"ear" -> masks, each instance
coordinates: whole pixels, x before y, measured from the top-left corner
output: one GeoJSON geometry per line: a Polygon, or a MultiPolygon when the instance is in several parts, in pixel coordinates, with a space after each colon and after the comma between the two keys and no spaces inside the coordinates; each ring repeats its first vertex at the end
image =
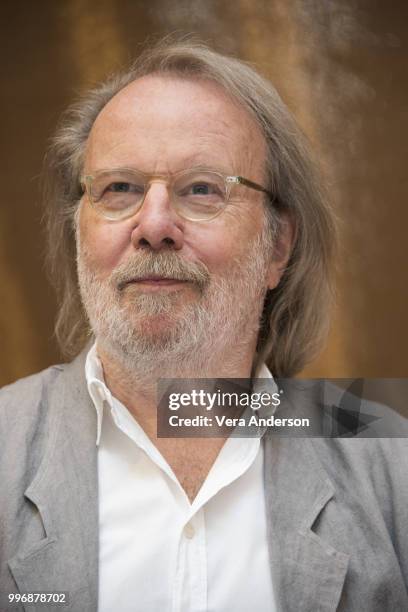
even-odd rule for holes
{"type": "Polygon", "coordinates": [[[279,234],[275,240],[272,257],[269,267],[267,278],[267,283],[268,289],[273,289],[277,287],[286,268],[295,243],[296,235],[296,226],[293,218],[289,213],[285,212],[281,214],[279,234]]]}

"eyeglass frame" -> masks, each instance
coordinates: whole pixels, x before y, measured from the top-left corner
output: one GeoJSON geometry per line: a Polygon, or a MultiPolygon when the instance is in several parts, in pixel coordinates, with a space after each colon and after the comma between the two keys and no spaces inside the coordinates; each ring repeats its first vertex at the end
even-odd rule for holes
{"type": "MultiPolygon", "coordinates": [[[[80,183],[83,193],[87,195],[91,205],[98,214],[107,219],[121,221],[129,218],[141,210],[149,190],[152,183],[164,178],[167,187],[171,187],[174,182],[178,177],[193,171],[202,172],[208,172],[216,175],[224,179],[226,199],[225,206],[218,211],[215,215],[207,219],[190,219],[182,215],[175,209],[176,214],[185,219],[197,222],[203,222],[212,220],[224,212],[229,203],[229,199],[231,188],[234,184],[240,184],[257,191],[267,194],[270,198],[272,203],[276,205],[278,201],[277,197],[270,191],[257,183],[240,175],[228,175],[213,169],[202,167],[190,168],[171,174],[147,174],[133,168],[123,167],[106,170],[102,170],[92,175],[85,175],[80,179],[80,183]],[[133,211],[128,215],[114,219],[107,216],[96,208],[92,195],[92,183],[95,179],[104,174],[114,173],[112,172],[124,172],[135,173],[143,177],[145,190],[142,201],[136,210],[133,211]]],[[[173,205],[172,196],[173,192],[170,188],[170,200],[173,205]]]]}

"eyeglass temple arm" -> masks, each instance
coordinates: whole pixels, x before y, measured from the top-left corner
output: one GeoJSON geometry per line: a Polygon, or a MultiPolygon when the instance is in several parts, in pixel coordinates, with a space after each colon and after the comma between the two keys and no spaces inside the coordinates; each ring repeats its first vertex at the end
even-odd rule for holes
{"type": "Polygon", "coordinates": [[[255,190],[265,193],[270,197],[272,202],[276,203],[278,200],[276,196],[271,192],[267,190],[258,184],[243,177],[239,176],[236,177],[237,182],[255,190]]]}

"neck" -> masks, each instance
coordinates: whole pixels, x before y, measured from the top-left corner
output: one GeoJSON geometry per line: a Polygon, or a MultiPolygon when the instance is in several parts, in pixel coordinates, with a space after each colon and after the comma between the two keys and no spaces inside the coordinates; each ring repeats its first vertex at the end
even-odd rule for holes
{"type": "Polygon", "coordinates": [[[157,441],[157,386],[159,379],[168,378],[174,379],[227,378],[250,378],[255,352],[255,342],[235,341],[234,346],[227,346],[222,350],[215,346],[210,354],[206,351],[192,351],[188,359],[179,361],[165,357],[161,360],[156,357],[154,363],[146,365],[146,360],[141,365],[132,361],[131,366],[126,358],[105,346],[102,342],[97,341],[97,352],[102,364],[106,384],[113,395],[126,406],[153,441],[157,441]]]}
{"type": "Polygon", "coordinates": [[[255,353],[256,335],[250,343],[241,339],[221,349],[213,345],[211,351],[197,350],[190,351],[189,359],[181,360],[175,365],[175,359],[156,359],[154,367],[144,369],[136,362],[130,368],[129,361],[112,351],[107,350],[102,343],[97,342],[97,351],[102,363],[106,384],[114,396],[125,405],[171,467],[179,482],[191,502],[194,500],[225,442],[225,438],[216,437],[192,438],[157,438],[157,402],[156,395],[157,383],[160,378],[250,378],[255,353]]]}

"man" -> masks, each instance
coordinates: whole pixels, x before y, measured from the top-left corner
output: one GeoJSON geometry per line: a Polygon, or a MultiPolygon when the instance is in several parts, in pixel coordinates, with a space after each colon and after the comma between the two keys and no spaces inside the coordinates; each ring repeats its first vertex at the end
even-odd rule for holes
{"type": "Polygon", "coordinates": [[[48,157],[50,177],[48,220],[50,263],[62,298],[56,331],[65,353],[79,354],[71,364],[55,366],[1,391],[2,447],[1,592],[27,596],[19,604],[35,610],[46,604],[29,601],[32,593],[63,593],[73,611],[180,610],[384,611],[408,609],[406,579],[408,570],[405,525],[408,491],[399,466],[406,450],[405,440],[393,439],[393,454],[386,440],[342,440],[273,438],[264,429],[260,438],[158,437],[156,395],[158,379],[241,379],[294,376],[313,353],[326,327],[334,225],[297,128],[272,86],[245,64],[193,43],[160,44],[144,53],[128,73],[114,77],[89,94],[65,116],[48,157]]]}

